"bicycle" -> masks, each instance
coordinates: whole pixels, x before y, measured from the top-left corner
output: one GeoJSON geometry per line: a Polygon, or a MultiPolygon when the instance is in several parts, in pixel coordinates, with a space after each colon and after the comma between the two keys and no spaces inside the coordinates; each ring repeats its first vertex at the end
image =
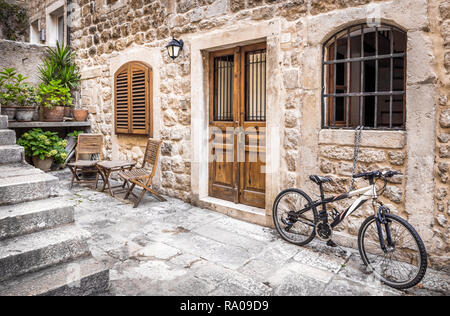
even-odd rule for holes
{"type": "Polygon", "coordinates": [[[317,236],[331,246],[336,246],[332,240],[334,228],[348,218],[370,199],[375,213],[365,220],[360,227],[358,237],[358,244],[359,252],[364,263],[375,276],[384,283],[396,289],[405,289],[417,285],[424,277],[427,267],[427,254],[424,244],[416,230],[405,220],[393,213],[377,199],[385,190],[388,179],[402,174],[396,171],[375,171],[356,174],[353,178],[363,178],[369,181],[370,186],[356,190],[337,196],[325,198],[323,184],[332,181],[332,178],[313,175],[309,178],[319,186],[321,200],[313,201],[304,191],[294,188],[288,189],[280,193],[275,200],[273,208],[273,217],[276,229],[283,239],[291,243],[301,246],[308,244],[317,236]],[[352,198],[359,196],[345,211],[339,212],[334,208],[330,213],[326,210],[328,204],[352,198]],[[377,193],[376,181],[380,179],[384,181],[384,186],[377,193]],[[318,212],[320,205],[323,209],[318,212]],[[331,216],[332,222],[328,221],[331,216]]]}

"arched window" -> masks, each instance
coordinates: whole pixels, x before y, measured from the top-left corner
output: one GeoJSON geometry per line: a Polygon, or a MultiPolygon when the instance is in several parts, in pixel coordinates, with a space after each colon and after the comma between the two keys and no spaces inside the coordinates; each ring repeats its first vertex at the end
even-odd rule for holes
{"type": "Polygon", "coordinates": [[[116,73],[114,82],[115,104],[115,130],[116,134],[131,134],[152,135],[151,119],[152,103],[152,72],[151,68],[144,64],[139,62],[130,62],[121,67],[116,73]]]}
{"type": "Polygon", "coordinates": [[[323,58],[322,125],[326,128],[352,128],[361,125],[367,128],[384,129],[403,129],[405,125],[405,103],[406,53],[407,37],[405,32],[393,26],[385,25],[371,27],[366,24],[350,27],[332,36],[323,46],[323,58]]]}

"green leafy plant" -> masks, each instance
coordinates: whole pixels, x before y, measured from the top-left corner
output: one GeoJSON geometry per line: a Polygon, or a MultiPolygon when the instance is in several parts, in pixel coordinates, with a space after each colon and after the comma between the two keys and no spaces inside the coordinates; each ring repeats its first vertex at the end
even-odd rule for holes
{"type": "Polygon", "coordinates": [[[39,90],[39,94],[42,99],[42,105],[47,108],[51,109],[55,106],[63,106],[72,105],[72,98],[70,93],[70,89],[66,87],[62,84],[60,80],[53,80],[46,84],[44,83],[40,85],[39,90]]]}
{"type": "Polygon", "coordinates": [[[69,137],[74,137],[75,141],[79,140],[78,139],[78,137],[79,135],[84,133],[84,131],[75,131],[66,135],[69,137]]]}
{"type": "Polygon", "coordinates": [[[15,91],[16,77],[17,73],[14,68],[3,68],[0,74],[0,105],[7,106],[12,104],[16,98],[16,89],[15,91]]]}
{"type": "Polygon", "coordinates": [[[40,78],[44,84],[48,84],[53,81],[58,80],[60,81],[62,85],[70,90],[77,88],[80,82],[81,78],[78,66],[74,62],[75,53],[71,50],[69,46],[61,46],[57,41],[57,45],[55,48],[51,47],[47,49],[46,54],[42,61],[43,65],[38,68],[40,74],[40,78]]]}
{"type": "Polygon", "coordinates": [[[23,84],[18,91],[17,100],[19,106],[37,106],[41,104],[42,102],[42,98],[40,94],[38,89],[27,84],[23,84]]]}
{"type": "Polygon", "coordinates": [[[27,78],[20,74],[18,74],[14,68],[3,68],[0,74],[0,105],[6,105],[33,106],[37,105],[42,101],[38,93],[37,89],[29,85],[26,81],[27,78]]]}
{"type": "Polygon", "coordinates": [[[39,159],[43,160],[47,158],[51,158],[57,163],[64,163],[67,157],[67,153],[65,149],[67,145],[67,140],[62,140],[56,132],[52,132],[48,131],[45,132],[41,129],[33,129],[23,134],[21,138],[16,143],[25,148],[25,154],[30,157],[39,157],[39,159]]]}

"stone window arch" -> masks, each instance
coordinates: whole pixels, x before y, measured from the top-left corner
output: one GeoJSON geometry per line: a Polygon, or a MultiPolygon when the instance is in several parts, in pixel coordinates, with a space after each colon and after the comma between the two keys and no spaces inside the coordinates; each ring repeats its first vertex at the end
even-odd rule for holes
{"type": "Polygon", "coordinates": [[[327,128],[354,128],[361,125],[369,129],[404,129],[406,117],[406,64],[407,34],[398,28],[387,24],[372,26],[365,24],[358,24],[346,28],[331,36],[323,45],[322,80],[322,127],[327,128]]]}
{"type": "Polygon", "coordinates": [[[115,99],[114,103],[115,113],[115,130],[116,134],[128,134],[147,135],[152,136],[153,127],[151,123],[152,111],[152,68],[141,62],[133,61],[125,64],[117,70],[114,76],[114,91],[115,99]]]}

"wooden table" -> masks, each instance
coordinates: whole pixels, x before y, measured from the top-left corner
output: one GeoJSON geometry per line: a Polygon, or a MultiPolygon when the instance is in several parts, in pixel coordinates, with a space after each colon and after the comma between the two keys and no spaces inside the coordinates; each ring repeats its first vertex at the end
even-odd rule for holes
{"type": "Polygon", "coordinates": [[[97,164],[97,169],[98,169],[103,181],[103,187],[101,192],[104,192],[108,188],[110,195],[114,196],[112,189],[119,187],[125,188],[126,182],[120,186],[112,187],[110,183],[110,175],[115,172],[126,170],[131,170],[136,164],[135,162],[127,161],[104,161],[97,164]]]}

